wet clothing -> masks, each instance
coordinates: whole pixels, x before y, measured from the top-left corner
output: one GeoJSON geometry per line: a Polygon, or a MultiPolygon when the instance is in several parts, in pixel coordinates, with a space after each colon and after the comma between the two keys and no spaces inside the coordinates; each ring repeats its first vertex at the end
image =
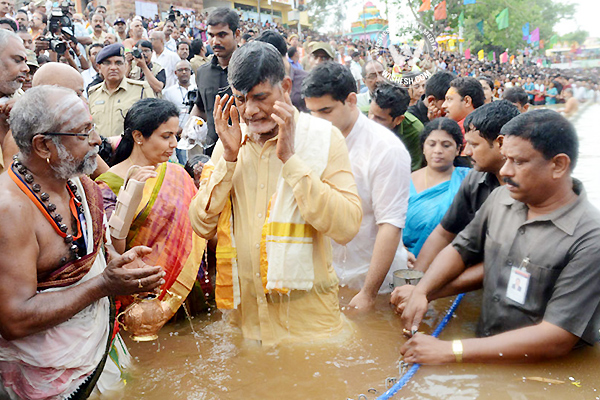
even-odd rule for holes
{"type": "MultiPolygon", "coordinates": [[[[95,383],[97,391],[118,390],[125,386],[121,379],[121,369],[128,364],[129,356],[118,335],[113,337],[114,318],[108,297],[103,297],[89,305],[66,321],[37,333],[15,340],[7,341],[0,337],[0,386],[4,385],[11,399],[21,398],[39,400],[61,398],[68,398],[71,394],[85,390],[89,394],[95,383]],[[115,357],[106,357],[107,352],[112,349],[115,357]],[[94,383],[86,385],[93,374],[94,383]]],[[[62,291],[92,279],[102,273],[107,265],[104,244],[109,242],[106,231],[107,224],[102,207],[102,196],[98,187],[88,177],[72,178],[82,199],[83,213],[87,229],[84,241],[87,254],[79,260],[70,262],[58,269],[38,283],[38,292],[62,291]]]]}
{"type": "MultiPolygon", "coordinates": [[[[410,157],[405,147],[388,129],[360,114],[346,140],[351,164],[362,203],[363,215],[360,230],[353,240],[344,246],[333,242],[333,264],[340,280],[340,284],[359,290],[363,287],[370,264],[378,231],[380,225],[386,223],[401,229],[405,226],[410,180],[410,157]]],[[[383,294],[389,292],[395,270],[406,268],[407,254],[401,243],[397,249],[396,254],[380,290],[383,294]]]]}
{"type": "Polygon", "coordinates": [[[423,245],[431,233],[438,224],[453,201],[455,195],[459,189],[463,180],[470,170],[463,167],[455,167],[450,179],[435,186],[426,189],[420,192],[417,192],[412,182],[410,184],[410,194],[406,219],[406,227],[403,233],[403,242],[407,249],[417,257],[423,245]]]}
{"type": "Polygon", "coordinates": [[[473,220],[456,238],[452,244],[468,267],[484,261],[484,279],[483,298],[478,329],[478,336],[489,336],[533,325],[545,321],[564,329],[579,337],[589,345],[599,340],[600,312],[600,212],[589,202],[580,182],[574,180],[573,190],[578,196],[576,201],[548,214],[527,220],[528,206],[512,198],[506,187],[499,188],[491,194],[473,220]],[[526,270],[531,276],[523,305],[507,297],[507,288],[512,267],[519,267],[525,258],[529,258],[526,270]]]}
{"type": "Polygon", "coordinates": [[[447,231],[456,235],[468,225],[493,190],[500,186],[500,183],[494,174],[486,172],[480,172],[472,169],[463,181],[450,206],[441,221],[441,226],[447,231]]]}
{"type": "MultiPolygon", "coordinates": [[[[338,301],[338,280],[331,264],[331,249],[330,238],[343,243],[348,242],[357,233],[362,214],[356,186],[352,173],[344,138],[336,128],[331,127],[331,143],[327,165],[322,175],[318,176],[295,154],[284,165],[276,155],[277,137],[272,138],[261,146],[249,136],[244,136],[236,162],[227,162],[222,158],[223,146],[219,141],[211,158],[215,168],[209,179],[201,182],[200,189],[190,205],[190,219],[195,232],[205,238],[212,238],[216,232],[218,219],[228,199],[231,199],[233,216],[235,245],[237,250],[237,265],[241,302],[238,308],[230,311],[233,322],[240,326],[245,339],[261,340],[264,345],[271,345],[283,341],[307,341],[334,336],[342,331],[343,323],[338,301]],[[314,285],[310,291],[292,290],[288,296],[277,293],[265,294],[261,275],[260,266],[262,232],[269,202],[276,189],[280,176],[291,186],[304,220],[313,227],[313,247],[314,285]]],[[[314,118],[324,124],[331,123],[314,118]]]]}
{"type": "MultiPolygon", "coordinates": [[[[187,211],[191,200],[196,192],[196,188],[189,174],[179,165],[172,163],[162,163],[156,167],[157,177],[145,180],[142,200],[138,206],[127,237],[126,250],[142,245],[152,248],[152,253],[142,258],[147,265],[161,265],[166,273],[164,278],[165,284],[161,286],[159,299],[172,297],[169,292],[181,297],[181,299],[170,304],[174,310],[184,301],[194,284],[202,258],[206,242],[193,233],[187,211]]],[[[95,178],[103,197],[103,207],[109,219],[116,207],[117,196],[125,181],[119,176],[109,171],[95,178]]],[[[119,296],[118,299],[124,307],[133,301],[132,296],[119,296]]]]}

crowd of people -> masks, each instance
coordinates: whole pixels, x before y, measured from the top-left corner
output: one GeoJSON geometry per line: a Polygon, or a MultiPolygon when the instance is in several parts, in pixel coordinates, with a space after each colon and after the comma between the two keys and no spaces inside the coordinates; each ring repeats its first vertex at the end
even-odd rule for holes
{"type": "Polygon", "coordinates": [[[567,355],[576,345],[596,343],[600,337],[600,213],[587,201],[584,186],[571,175],[578,158],[578,137],[567,117],[576,116],[579,105],[600,100],[597,69],[556,71],[521,58],[509,63],[477,61],[437,50],[427,54],[400,47],[391,52],[368,42],[324,37],[311,31],[300,35],[284,26],[241,21],[238,11],[226,8],[185,16],[172,11],[164,21],[134,16],[109,20],[103,5],[80,14],[62,8],[73,26],[55,29],[44,3],[33,1],[28,9],[12,11],[0,4],[0,238],[0,395],[15,399],[80,398],[119,390],[131,358],[118,332],[115,316],[151,295],[166,305],[152,323],[160,329],[188,298],[211,298],[247,340],[259,341],[264,346],[329,339],[342,333],[349,322],[339,306],[339,285],[355,290],[348,307],[358,312],[371,312],[378,295],[385,295],[406,328],[403,358],[408,363],[493,362],[529,362],[567,355]],[[418,332],[430,300],[483,288],[483,301],[476,338],[446,342],[418,332]],[[393,288],[393,272],[409,268],[425,273],[419,284],[393,288]]]}

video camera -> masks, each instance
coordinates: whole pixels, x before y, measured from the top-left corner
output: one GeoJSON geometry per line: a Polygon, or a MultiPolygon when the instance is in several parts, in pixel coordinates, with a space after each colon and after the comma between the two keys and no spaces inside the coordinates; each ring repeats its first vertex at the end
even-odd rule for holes
{"type": "Polygon", "coordinates": [[[64,54],[68,48],[68,44],[58,36],[60,35],[64,35],[71,41],[77,43],[74,33],[74,29],[72,21],[70,17],[70,7],[74,6],[74,3],[65,0],[57,7],[53,7],[51,10],[48,26],[48,36],[40,39],[49,42],[49,49],[59,54],[64,54]]]}
{"type": "Polygon", "coordinates": [[[175,10],[174,9],[173,5],[171,5],[169,9],[169,13],[167,19],[168,20],[175,23],[176,19],[176,12],[179,12],[175,10]]]}
{"type": "Polygon", "coordinates": [[[194,89],[189,91],[188,90],[186,102],[185,100],[182,104],[188,107],[189,107],[188,114],[192,110],[194,105],[196,102],[198,95],[199,94],[197,89],[194,89]]]}
{"type": "Polygon", "coordinates": [[[131,52],[134,58],[139,59],[143,58],[142,57],[142,53],[138,46],[134,46],[131,52]]]}

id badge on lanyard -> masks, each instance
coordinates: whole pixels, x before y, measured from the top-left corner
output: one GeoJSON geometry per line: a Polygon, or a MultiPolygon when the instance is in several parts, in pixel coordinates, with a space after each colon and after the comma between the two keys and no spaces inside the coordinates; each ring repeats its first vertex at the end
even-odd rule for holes
{"type": "Polygon", "coordinates": [[[527,266],[529,265],[529,257],[524,258],[519,267],[512,267],[508,283],[506,294],[506,297],[522,305],[525,303],[526,297],[531,275],[527,270],[527,266]]]}

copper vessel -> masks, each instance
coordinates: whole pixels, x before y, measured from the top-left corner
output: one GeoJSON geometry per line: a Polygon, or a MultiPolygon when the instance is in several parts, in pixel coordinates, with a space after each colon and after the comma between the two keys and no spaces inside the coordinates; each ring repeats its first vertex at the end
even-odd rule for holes
{"type": "Polygon", "coordinates": [[[181,297],[168,291],[163,300],[161,302],[155,294],[150,294],[144,297],[138,296],[134,296],[134,302],[118,315],[117,319],[122,328],[126,331],[130,333],[132,339],[136,341],[151,341],[158,338],[158,332],[170,318],[174,315],[182,301],[181,297]]]}

